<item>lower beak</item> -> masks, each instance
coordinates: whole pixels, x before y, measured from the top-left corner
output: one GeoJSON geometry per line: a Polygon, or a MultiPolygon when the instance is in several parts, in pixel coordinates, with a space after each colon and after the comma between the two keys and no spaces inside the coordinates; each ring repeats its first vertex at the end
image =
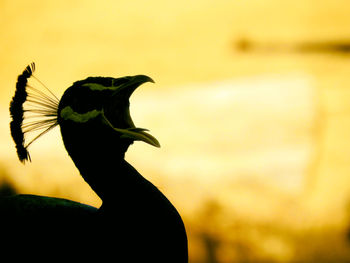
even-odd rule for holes
{"type": "Polygon", "coordinates": [[[149,131],[148,130],[143,128],[137,128],[133,127],[129,128],[117,128],[113,126],[107,118],[106,118],[104,114],[103,115],[104,121],[112,128],[119,133],[121,133],[121,138],[126,138],[131,139],[135,141],[142,141],[156,147],[160,147],[160,145],[157,139],[150,134],[145,131],[149,131]]]}
{"type": "Polygon", "coordinates": [[[147,129],[139,128],[135,128],[121,129],[115,128],[115,130],[121,133],[122,133],[121,139],[122,138],[128,138],[137,141],[142,141],[147,143],[151,145],[159,148],[161,146],[160,145],[157,139],[150,134],[144,131],[147,131],[147,129]]]}

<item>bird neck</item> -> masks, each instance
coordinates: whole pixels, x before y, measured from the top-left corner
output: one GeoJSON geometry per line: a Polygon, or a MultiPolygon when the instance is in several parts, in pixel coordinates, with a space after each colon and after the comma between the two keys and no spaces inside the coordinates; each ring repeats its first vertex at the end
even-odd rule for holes
{"type": "Polygon", "coordinates": [[[103,203],[115,203],[116,201],[140,194],[138,191],[142,185],[149,183],[137,170],[124,159],[120,159],[109,160],[101,159],[84,162],[84,165],[78,165],[76,164],[81,174],[85,180],[101,199],[102,199],[103,203]]]}
{"type": "Polygon", "coordinates": [[[124,158],[128,147],[132,142],[125,139],[119,140],[115,138],[115,132],[109,128],[103,129],[96,128],[92,125],[89,129],[85,129],[71,125],[68,123],[61,124],[61,131],[64,144],[68,153],[84,179],[102,200],[104,203],[120,199],[120,197],[126,196],[134,192],[138,185],[144,185],[148,181],[141,176],[134,167],[131,166],[124,158]]]}

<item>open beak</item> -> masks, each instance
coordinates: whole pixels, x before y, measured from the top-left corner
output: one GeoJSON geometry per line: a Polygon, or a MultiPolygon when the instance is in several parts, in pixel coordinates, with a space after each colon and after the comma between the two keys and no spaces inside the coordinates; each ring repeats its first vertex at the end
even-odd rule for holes
{"type": "Polygon", "coordinates": [[[139,128],[135,127],[130,115],[129,106],[129,99],[133,92],[142,84],[148,82],[155,83],[150,77],[143,75],[135,75],[137,76],[128,77],[131,79],[121,85],[115,90],[107,107],[104,108],[103,113],[104,122],[117,132],[121,134],[120,138],[125,138],[130,139],[136,141],[142,141],[156,147],[160,147],[158,140],[147,132],[145,132],[149,130],[143,128],[139,128]],[[117,125],[113,125],[114,122],[117,125]]]}

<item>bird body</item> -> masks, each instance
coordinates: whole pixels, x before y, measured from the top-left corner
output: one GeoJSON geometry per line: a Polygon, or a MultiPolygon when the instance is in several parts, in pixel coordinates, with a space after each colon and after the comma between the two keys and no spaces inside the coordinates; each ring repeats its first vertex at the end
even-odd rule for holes
{"type": "Polygon", "coordinates": [[[27,218],[27,219],[31,217],[37,219],[38,215],[42,217],[59,217],[63,218],[65,217],[69,218],[79,216],[86,216],[94,214],[99,210],[92,206],[86,205],[78,202],[72,201],[67,199],[43,196],[34,195],[26,194],[20,194],[18,195],[5,196],[0,198],[0,205],[2,213],[1,218],[3,220],[7,218],[12,220],[16,218],[27,218]]]}
{"type": "MultiPolygon", "coordinates": [[[[49,130],[52,126],[59,125],[61,130],[62,138],[66,149],[84,179],[102,200],[102,206],[98,209],[86,205],[63,199],[22,195],[15,197],[0,200],[0,208],[7,212],[5,218],[18,218],[17,215],[21,214],[20,218],[38,218],[32,222],[37,226],[37,222],[44,222],[48,218],[62,226],[54,233],[68,237],[106,256],[124,257],[129,262],[188,262],[186,231],[181,217],[175,208],[159,189],[146,179],[131,165],[124,159],[125,153],[130,145],[135,141],[143,141],[159,148],[159,142],[144,129],[135,127],[129,113],[129,97],[138,86],[146,82],[154,82],[151,78],[141,75],[119,78],[91,77],[84,80],[78,81],[66,90],[59,102],[50,103],[49,111],[45,111],[50,118],[48,122],[41,121],[39,127],[44,127],[49,130]],[[53,108],[57,117],[52,118],[53,108]]],[[[19,130],[17,126],[23,120],[15,120],[17,112],[12,112],[15,134],[12,134],[16,143],[19,157],[22,161],[29,158],[23,135],[16,139],[19,130]]],[[[28,66],[19,80],[27,85],[23,78],[31,77],[33,69],[28,66]]],[[[17,110],[23,104],[11,102],[17,110]]],[[[38,123],[33,125],[38,128],[38,123]]],[[[46,236],[46,231],[41,232],[46,236]]]]}

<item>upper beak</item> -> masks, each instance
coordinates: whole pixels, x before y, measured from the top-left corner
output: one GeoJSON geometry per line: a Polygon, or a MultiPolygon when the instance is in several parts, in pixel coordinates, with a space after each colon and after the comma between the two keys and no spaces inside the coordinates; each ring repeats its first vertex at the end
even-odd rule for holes
{"type": "Polygon", "coordinates": [[[137,88],[144,83],[149,82],[154,83],[154,80],[151,78],[145,75],[138,75],[129,77],[127,78],[130,78],[127,82],[123,84],[114,92],[113,96],[117,96],[121,98],[126,99],[128,100],[132,94],[136,89],[137,88]]]}

